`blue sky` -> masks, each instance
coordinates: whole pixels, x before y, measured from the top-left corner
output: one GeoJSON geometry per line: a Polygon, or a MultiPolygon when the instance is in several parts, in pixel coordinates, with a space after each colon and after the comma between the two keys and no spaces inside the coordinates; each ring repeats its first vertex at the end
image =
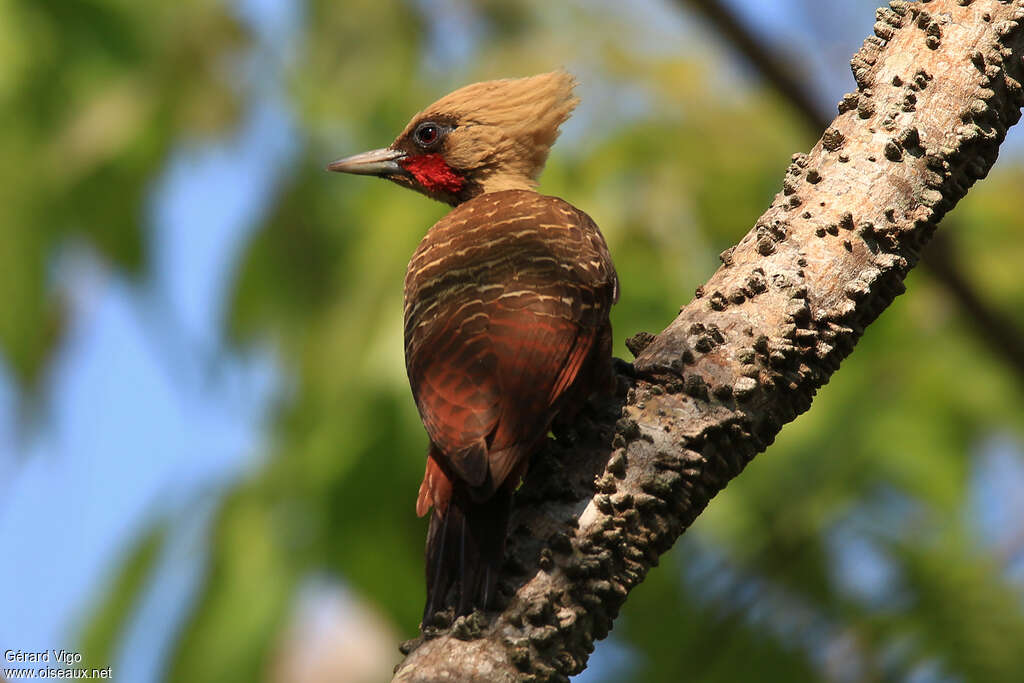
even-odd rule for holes
{"type": "MultiPolygon", "coordinates": [[[[218,335],[224,291],[235,256],[273,184],[273,176],[292,148],[286,114],[272,107],[258,107],[237,136],[225,144],[177,153],[154,191],[153,226],[157,262],[153,286],[138,290],[103,265],[84,247],[69,247],[60,259],[60,285],[72,303],[71,329],[49,375],[47,394],[50,398],[44,429],[32,436],[21,454],[5,453],[4,466],[12,470],[0,517],[0,536],[10,557],[32,560],[0,563],[0,601],[15,617],[0,623],[0,641],[25,648],[65,643],[66,618],[77,610],[127,542],[156,516],[190,503],[198,490],[214,490],[229,483],[257,456],[266,409],[278,378],[270,353],[227,353],[218,335]]],[[[6,410],[4,446],[13,450],[15,434],[6,410]]],[[[5,405],[11,405],[10,381],[4,381],[5,405]]]]}
{"type": "MultiPolygon", "coordinates": [[[[277,179],[295,157],[300,141],[291,114],[279,96],[279,77],[303,18],[298,4],[284,0],[242,0],[238,12],[253,24],[260,42],[242,76],[252,106],[239,129],[223,141],[183,141],[152,189],[148,223],[156,260],[152,280],[139,288],[110,270],[84,245],[68,244],[54,263],[54,283],[72,303],[71,328],[47,380],[48,407],[40,428],[21,441],[13,418],[15,399],[10,379],[0,367],[0,477],[7,483],[0,505],[0,534],[4,558],[0,565],[0,602],[6,611],[0,623],[0,648],[42,649],[73,646],[72,638],[79,619],[128,544],[155,519],[175,518],[171,540],[114,665],[120,680],[157,681],[162,658],[199,579],[207,520],[219,493],[258,464],[271,400],[286,383],[270,349],[228,350],[220,334],[225,296],[239,252],[274,193],[277,179]]],[[[1024,499],[1024,469],[1018,443],[1003,434],[984,444],[971,512],[993,544],[1010,520],[1024,518],[1024,510],[1011,501],[1024,499]]],[[[836,8],[835,22],[853,22],[837,34],[858,36],[854,42],[826,46],[842,56],[827,66],[809,66],[821,84],[823,106],[830,107],[852,84],[846,61],[874,20],[863,12],[836,8]]],[[[763,11],[764,3],[739,2],[745,14],[796,49],[811,47],[794,15],[763,11]]],[[[850,591],[872,594],[885,579],[884,564],[856,567],[868,553],[838,552],[848,556],[850,591]]],[[[687,30],[670,3],[650,0],[637,10],[669,40],[687,30]]],[[[433,46],[434,69],[472,52],[474,40],[472,21],[456,41],[433,46]]],[[[615,643],[598,648],[591,681],[627,657],[615,643]]],[[[420,2],[441,14],[458,1],[420,2]]],[[[593,3],[606,10],[621,4],[607,1],[593,3]]],[[[1017,130],[1013,147],[1020,150],[1022,135],[1017,130]]]]}

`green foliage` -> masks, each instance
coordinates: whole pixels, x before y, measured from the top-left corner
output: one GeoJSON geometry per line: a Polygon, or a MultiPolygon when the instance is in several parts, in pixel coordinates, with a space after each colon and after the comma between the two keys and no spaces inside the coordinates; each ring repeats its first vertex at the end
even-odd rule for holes
{"type": "Polygon", "coordinates": [[[142,273],[146,264],[144,232],[140,227],[148,186],[166,162],[171,146],[185,135],[221,131],[236,118],[236,95],[226,82],[228,59],[237,55],[247,39],[237,24],[216,0],[194,0],[172,3],[139,3],[104,0],[62,0],[58,2],[11,0],[0,4],[0,204],[5,209],[0,256],[0,287],[8,302],[0,311],[0,351],[18,379],[25,385],[33,385],[62,335],[64,311],[46,275],[56,250],[78,240],[91,244],[101,255],[128,273],[142,273]]]}
{"type": "MultiPolygon", "coordinates": [[[[315,574],[341,578],[412,636],[421,610],[424,523],[412,514],[427,443],[406,386],[401,344],[401,285],[406,261],[423,233],[446,208],[375,179],[330,176],[321,169],[331,158],[387,144],[417,109],[458,84],[503,75],[524,75],[564,64],[581,72],[585,129],[556,146],[540,189],[566,198],[593,215],[609,240],[624,287],[613,317],[617,354],[628,358],[622,339],[640,330],[659,331],[718,264],[716,255],[743,235],[777,190],[789,156],[810,143],[773,97],[746,83],[726,82],[694,32],[690,57],[645,46],[646,27],[615,14],[553,3],[478,3],[478,45],[469,61],[436,74],[428,58],[431,17],[398,0],[314,0],[290,66],[288,92],[305,143],[237,266],[226,325],[238,346],[272,341],[293,382],[276,415],[265,463],[225,496],[215,517],[205,580],[175,648],[169,679],[194,682],[262,680],[302,581],[315,574]],[[624,91],[643,105],[616,110],[624,91]]],[[[690,533],[700,541],[681,544],[632,596],[614,633],[637,653],[631,680],[807,680],[826,677],[822,641],[803,638],[822,622],[848,637],[863,680],[907,677],[921,663],[938,661],[944,672],[969,680],[1003,680],[1024,668],[1018,645],[1024,638],[1020,596],[994,552],[973,542],[964,515],[972,448],[994,429],[1022,436],[1022,382],[990,355],[936,281],[915,271],[902,298],[875,324],[814,405],[710,505],[690,533]],[[837,584],[829,535],[875,506],[881,491],[910,502],[919,513],[908,524],[863,531],[882,548],[899,579],[899,604],[882,609],[850,596],[837,584]],[[690,576],[688,568],[714,561],[731,577],[728,590],[702,590],[718,573],[690,576]],[[778,626],[796,613],[814,617],[794,632],[778,626]]],[[[222,129],[235,118],[238,93],[226,84],[228,62],[247,40],[218,2],[15,1],[0,3],[0,196],[7,218],[0,255],[0,286],[9,298],[0,315],[0,351],[26,387],[36,379],[60,337],[63,311],[47,284],[47,266],[59,246],[83,238],[126,273],[147,273],[146,232],[140,226],[147,190],[176,142],[222,129]]],[[[1022,169],[1004,164],[956,210],[964,232],[954,236],[959,261],[991,302],[1024,326],[1024,289],[1017,264],[1024,258],[1024,218],[1018,208],[1022,169]]],[[[127,555],[84,633],[84,649],[95,662],[109,662],[163,544],[163,526],[156,526],[127,555]]]]}
{"type": "Polygon", "coordinates": [[[764,680],[797,681],[813,680],[816,674],[806,655],[793,646],[787,647],[777,635],[767,632],[763,625],[751,624],[747,616],[750,604],[737,604],[725,609],[684,585],[681,576],[689,565],[708,560],[694,543],[681,542],[679,547],[631,594],[627,607],[615,629],[615,634],[636,648],[640,662],[628,676],[630,681],[743,681],[764,680]]]}
{"type": "Polygon", "coordinates": [[[115,648],[134,607],[145,588],[157,561],[166,536],[166,527],[158,523],[142,536],[134,546],[128,550],[119,570],[112,575],[109,584],[103,587],[103,600],[92,609],[91,618],[81,637],[81,650],[86,667],[106,668],[113,659],[115,648]]]}

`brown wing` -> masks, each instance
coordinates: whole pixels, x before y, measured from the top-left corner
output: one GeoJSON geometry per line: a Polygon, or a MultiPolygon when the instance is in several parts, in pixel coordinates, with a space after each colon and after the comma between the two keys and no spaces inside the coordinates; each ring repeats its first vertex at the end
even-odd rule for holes
{"type": "Polygon", "coordinates": [[[558,399],[571,387],[607,321],[608,312],[617,294],[616,276],[601,235],[589,217],[559,199],[521,190],[484,195],[459,206],[430,230],[411,261],[406,280],[405,330],[407,367],[416,402],[428,434],[442,456],[440,464],[486,497],[535,447],[548,430],[558,399]]]}

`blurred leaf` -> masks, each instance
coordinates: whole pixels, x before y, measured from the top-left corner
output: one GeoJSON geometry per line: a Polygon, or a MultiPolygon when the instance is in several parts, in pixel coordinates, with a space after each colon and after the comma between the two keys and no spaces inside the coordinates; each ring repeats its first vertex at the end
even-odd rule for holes
{"type": "Polygon", "coordinates": [[[40,3],[29,0],[11,0],[0,5],[0,51],[10,57],[0,69],[0,201],[4,205],[3,253],[0,257],[0,282],[12,303],[0,312],[0,349],[19,383],[32,389],[61,337],[63,313],[50,269],[56,251],[78,238],[91,245],[113,265],[137,275],[142,273],[147,261],[142,224],[149,186],[163,167],[172,146],[186,135],[219,132],[236,119],[238,93],[228,86],[227,59],[236,56],[247,40],[241,28],[219,0],[201,0],[164,4],[79,0],[40,3]]]}
{"type": "Polygon", "coordinates": [[[90,612],[90,617],[82,634],[80,649],[85,667],[107,668],[114,662],[120,638],[123,634],[128,621],[137,607],[141,596],[149,581],[163,549],[167,530],[163,524],[156,524],[136,541],[133,547],[127,551],[120,567],[103,589],[102,598],[90,612]]]}
{"type": "MultiPolygon", "coordinates": [[[[934,542],[900,543],[893,549],[900,561],[912,592],[910,609],[906,613],[893,616],[893,620],[908,637],[910,648],[917,651],[921,661],[938,660],[950,671],[957,672],[966,680],[990,681],[1011,680],[1010,673],[1024,671],[1024,650],[1019,646],[1024,640],[1024,591],[1007,585],[1001,567],[978,548],[970,547],[963,536],[954,532],[944,534],[934,542]],[[907,618],[912,614],[928,618],[907,618]]],[[[893,635],[885,631],[882,637],[891,642],[893,635]]]]}
{"type": "Polygon", "coordinates": [[[674,681],[795,681],[814,680],[817,674],[794,642],[784,644],[760,625],[748,623],[745,607],[737,606],[728,611],[720,610],[704,596],[690,594],[681,578],[683,567],[701,559],[694,543],[665,556],[665,560],[632,594],[614,631],[616,637],[625,637],[641,658],[628,680],[665,682],[674,681]]]}

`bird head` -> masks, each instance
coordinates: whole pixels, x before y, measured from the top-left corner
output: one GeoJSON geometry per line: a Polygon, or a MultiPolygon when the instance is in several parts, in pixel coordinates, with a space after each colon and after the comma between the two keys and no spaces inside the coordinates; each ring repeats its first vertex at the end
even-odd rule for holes
{"type": "Polygon", "coordinates": [[[533,189],[563,122],[569,117],[579,100],[573,94],[575,78],[560,70],[525,78],[489,81],[468,85],[445,96],[416,115],[390,146],[337,160],[328,165],[328,170],[382,177],[454,206],[482,193],[514,189],[533,189]]]}

